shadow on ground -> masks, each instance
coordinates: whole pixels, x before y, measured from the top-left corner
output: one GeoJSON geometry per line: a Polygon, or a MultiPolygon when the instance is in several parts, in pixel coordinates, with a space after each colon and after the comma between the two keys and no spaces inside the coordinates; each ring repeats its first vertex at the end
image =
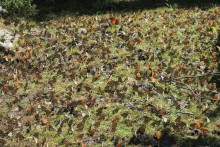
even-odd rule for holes
{"type": "Polygon", "coordinates": [[[177,6],[177,7],[189,9],[193,7],[199,7],[204,10],[209,8],[220,4],[218,0],[185,0],[119,0],[66,0],[34,0],[34,2],[37,6],[39,13],[38,17],[35,18],[38,20],[47,20],[51,18],[53,16],[61,16],[66,13],[70,14],[85,15],[91,15],[99,13],[99,14],[113,12],[125,12],[141,10],[148,9],[153,9],[166,6],[167,7],[177,6]]]}
{"type": "Polygon", "coordinates": [[[158,138],[154,136],[146,134],[147,133],[138,133],[133,136],[130,140],[129,145],[142,146],[164,147],[172,147],[170,146],[177,147],[206,147],[204,146],[211,147],[215,147],[220,146],[220,141],[218,137],[209,135],[203,135],[199,134],[195,135],[196,134],[192,135],[189,134],[188,137],[182,138],[181,136],[179,137],[174,134],[170,135],[172,134],[167,133],[167,132],[166,128],[163,132],[162,130],[161,138],[158,138]]]}
{"type": "Polygon", "coordinates": [[[183,138],[179,145],[177,146],[184,147],[218,147],[220,146],[220,142],[219,138],[212,136],[206,135],[208,136],[200,136],[200,137],[196,139],[192,138],[183,138]]]}
{"type": "MultiPolygon", "coordinates": [[[[207,117],[211,118],[215,118],[219,116],[220,116],[220,102],[218,101],[216,101],[217,105],[217,108],[213,109],[215,110],[208,111],[207,115],[206,113],[207,117]]],[[[218,73],[220,73],[220,47],[219,49],[220,45],[220,31],[217,33],[219,33],[217,42],[216,47],[217,58],[216,56],[217,61],[216,61],[218,65],[217,70],[218,73]]],[[[213,76],[211,80],[211,83],[215,83],[218,90],[219,92],[220,88],[220,75],[218,74],[217,74],[213,76]]]]}
{"type": "MultiPolygon", "coordinates": [[[[216,46],[217,58],[218,68],[217,66],[217,71],[220,72],[220,47],[219,49],[220,45],[220,32],[219,30],[218,40],[216,46]]],[[[214,83],[216,83],[217,88],[220,88],[220,76],[218,75],[214,75],[216,76],[213,76],[211,81],[214,83]]]]}

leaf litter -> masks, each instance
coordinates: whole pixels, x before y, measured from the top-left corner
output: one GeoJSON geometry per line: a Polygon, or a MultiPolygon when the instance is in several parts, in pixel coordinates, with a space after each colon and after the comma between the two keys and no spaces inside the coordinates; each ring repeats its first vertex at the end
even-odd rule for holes
{"type": "Polygon", "coordinates": [[[14,53],[1,50],[0,78],[1,90],[0,103],[1,107],[0,116],[0,145],[17,145],[17,140],[24,145],[36,144],[42,145],[89,146],[99,145],[122,146],[137,144],[153,146],[162,146],[178,144],[182,137],[198,137],[218,134],[219,118],[218,114],[220,89],[212,79],[213,76],[220,76],[217,69],[219,60],[216,46],[219,27],[219,7],[204,11],[198,8],[188,9],[178,9],[164,8],[163,10],[132,12],[124,14],[106,14],[90,16],[66,17],[39,23],[33,23],[26,21],[12,24],[14,33],[20,35],[14,53]]]}

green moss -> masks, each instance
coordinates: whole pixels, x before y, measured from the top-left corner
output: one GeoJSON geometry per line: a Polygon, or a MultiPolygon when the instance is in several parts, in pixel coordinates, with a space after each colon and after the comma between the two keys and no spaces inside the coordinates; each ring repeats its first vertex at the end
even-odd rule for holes
{"type": "Polygon", "coordinates": [[[117,128],[115,134],[116,136],[123,137],[131,137],[133,132],[131,131],[131,127],[128,127],[124,125],[121,125],[117,126],[117,128]]]}

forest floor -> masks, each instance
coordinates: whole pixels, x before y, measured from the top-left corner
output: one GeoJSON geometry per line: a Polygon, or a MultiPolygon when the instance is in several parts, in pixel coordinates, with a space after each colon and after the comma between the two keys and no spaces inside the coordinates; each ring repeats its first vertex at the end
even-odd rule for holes
{"type": "Polygon", "coordinates": [[[13,33],[20,36],[13,49],[0,49],[0,58],[0,146],[83,146],[163,146],[220,146],[220,107],[219,103],[220,95],[220,83],[218,36],[220,20],[220,7],[216,6],[205,10],[196,7],[190,8],[178,8],[166,7],[149,10],[144,10],[132,12],[124,12],[75,16],[68,16],[52,19],[48,21],[36,22],[25,20],[12,23],[8,26],[13,33]]]}

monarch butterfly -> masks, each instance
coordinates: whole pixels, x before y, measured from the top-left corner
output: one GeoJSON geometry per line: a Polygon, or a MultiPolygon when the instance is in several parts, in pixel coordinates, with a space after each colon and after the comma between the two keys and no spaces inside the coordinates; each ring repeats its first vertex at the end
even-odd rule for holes
{"type": "Polygon", "coordinates": [[[113,25],[115,25],[119,24],[120,19],[118,18],[110,18],[112,26],[113,25]]]}

